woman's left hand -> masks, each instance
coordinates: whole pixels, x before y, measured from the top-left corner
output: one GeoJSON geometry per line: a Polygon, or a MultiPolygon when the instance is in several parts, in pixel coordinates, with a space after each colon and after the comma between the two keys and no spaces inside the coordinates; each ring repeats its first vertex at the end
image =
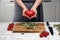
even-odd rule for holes
{"type": "Polygon", "coordinates": [[[36,8],[32,8],[29,10],[33,10],[35,13],[36,14],[29,19],[31,19],[35,17],[36,19],[37,12],[36,8]]]}

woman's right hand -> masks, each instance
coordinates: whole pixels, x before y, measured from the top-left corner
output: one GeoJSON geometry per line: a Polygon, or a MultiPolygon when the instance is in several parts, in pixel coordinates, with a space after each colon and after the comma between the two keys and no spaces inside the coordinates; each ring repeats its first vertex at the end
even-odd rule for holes
{"type": "Polygon", "coordinates": [[[30,17],[25,14],[26,10],[29,10],[26,8],[24,8],[22,12],[22,16],[24,16],[28,18],[30,17]]]}

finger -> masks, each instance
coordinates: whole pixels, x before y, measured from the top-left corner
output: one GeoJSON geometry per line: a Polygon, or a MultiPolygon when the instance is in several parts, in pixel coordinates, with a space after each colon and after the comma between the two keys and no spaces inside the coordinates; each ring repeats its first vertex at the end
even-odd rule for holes
{"type": "Polygon", "coordinates": [[[35,14],[35,19],[37,15],[37,11],[35,14]]]}
{"type": "Polygon", "coordinates": [[[21,15],[24,16],[24,14],[21,15]]]}
{"type": "Polygon", "coordinates": [[[24,12],[22,10],[22,16],[24,16],[24,12]]]}
{"type": "Polygon", "coordinates": [[[37,14],[37,12],[35,15],[30,18],[30,19],[35,18],[36,18],[37,14]]]}
{"type": "Polygon", "coordinates": [[[25,17],[29,18],[30,17],[24,14],[25,17]]]}
{"type": "Polygon", "coordinates": [[[25,16],[25,11],[21,12],[23,13],[22,16],[25,16]]]}
{"type": "Polygon", "coordinates": [[[21,12],[23,13],[22,16],[24,16],[28,18],[30,17],[26,15],[25,12],[21,12]]]}
{"type": "Polygon", "coordinates": [[[34,18],[36,16],[32,16],[30,19],[34,18]]]}
{"type": "Polygon", "coordinates": [[[36,14],[35,17],[36,19],[36,14]]]}

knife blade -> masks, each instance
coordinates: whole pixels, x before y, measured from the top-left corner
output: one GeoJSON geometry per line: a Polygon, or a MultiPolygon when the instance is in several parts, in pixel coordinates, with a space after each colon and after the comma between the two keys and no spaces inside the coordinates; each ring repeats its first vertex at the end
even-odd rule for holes
{"type": "Polygon", "coordinates": [[[50,25],[49,22],[46,22],[46,26],[47,25],[49,30],[51,34],[52,36],[54,32],[53,33],[53,29],[50,25]]]}

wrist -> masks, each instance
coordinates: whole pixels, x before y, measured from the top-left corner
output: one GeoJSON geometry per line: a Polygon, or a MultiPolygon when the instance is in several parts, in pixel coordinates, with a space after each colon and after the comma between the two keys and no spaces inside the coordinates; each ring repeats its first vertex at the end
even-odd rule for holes
{"type": "Polygon", "coordinates": [[[23,9],[27,9],[25,6],[23,9]]]}
{"type": "Polygon", "coordinates": [[[33,7],[30,9],[33,10],[37,8],[33,7]]]}

